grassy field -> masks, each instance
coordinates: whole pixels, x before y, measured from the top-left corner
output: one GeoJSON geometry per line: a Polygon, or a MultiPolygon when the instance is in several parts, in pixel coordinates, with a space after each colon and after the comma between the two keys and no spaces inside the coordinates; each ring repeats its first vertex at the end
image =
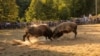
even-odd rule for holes
{"type": "Polygon", "coordinates": [[[58,40],[52,41],[53,42],[49,41],[39,41],[36,43],[27,45],[19,44],[21,45],[16,45],[13,43],[17,43],[13,41],[15,40],[19,40],[19,42],[23,42],[21,41],[22,39],[22,37],[24,33],[24,29],[8,30],[0,30],[0,56],[100,56],[100,24],[95,24],[93,25],[79,25],[78,28],[78,32],[77,39],[73,39],[74,34],[73,33],[65,34],[58,40]]]}

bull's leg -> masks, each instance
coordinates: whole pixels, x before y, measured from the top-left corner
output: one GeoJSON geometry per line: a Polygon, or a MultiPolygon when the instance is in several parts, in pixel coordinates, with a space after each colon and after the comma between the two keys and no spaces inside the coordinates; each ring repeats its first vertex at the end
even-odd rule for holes
{"type": "Polygon", "coordinates": [[[75,33],[75,37],[76,39],[77,32],[76,30],[75,33]]]}
{"type": "Polygon", "coordinates": [[[77,31],[75,30],[73,31],[75,35],[75,39],[77,35],[77,31]]]}
{"type": "Polygon", "coordinates": [[[27,36],[27,34],[24,34],[23,37],[23,41],[25,41],[25,39],[27,36]]]}
{"type": "Polygon", "coordinates": [[[25,38],[28,37],[28,32],[26,32],[23,36],[23,41],[25,41],[25,38]]]}
{"type": "Polygon", "coordinates": [[[27,38],[29,42],[31,42],[30,39],[30,35],[28,35],[27,38]]]}
{"type": "Polygon", "coordinates": [[[76,38],[77,32],[77,26],[76,26],[73,31],[75,35],[75,39],[76,38]]]}
{"type": "Polygon", "coordinates": [[[32,35],[28,34],[27,37],[28,41],[31,43],[32,43],[30,39],[30,36],[32,35]]]}

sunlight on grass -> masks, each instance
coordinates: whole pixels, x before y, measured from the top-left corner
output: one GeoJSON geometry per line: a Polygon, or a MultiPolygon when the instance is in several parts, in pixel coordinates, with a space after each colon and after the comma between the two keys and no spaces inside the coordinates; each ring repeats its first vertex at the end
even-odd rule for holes
{"type": "Polygon", "coordinates": [[[10,33],[5,33],[5,35],[13,35],[10,33]]]}
{"type": "Polygon", "coordinates": [[[25,42],[21,40],[14,39],[11,41],[10,42],[11,44],[18,45],[29,45],[37,43],[42,41],[46,41],[43,36],[43,38],[41,37],[37,38],[33,37],[31,37],[29,42],[27,39],[25,42]]]}
{"type": "Polygon", "coordinates": [[[100,29],[99,30],[100,26],[99,26],[100,24],[99,25],[93,24],[95,25],[90,25],[78,26],[78,30],[77,39],[74,39],[74,34],[73,32],[68,34],[64,34],[63,36],[58,39],[60,40],[49,41],[45,39],[46,38],[42,36],[37,38],[35,37],[30,37],[30,41],[32,42],[30,42],[26,39],[25,43],[23,40],[22,42],[22,37],[24,33],[24,30],[20,29],[22,30],[18,29],[20,30],[0,30],[1,31],[0,36],[1,36],[0,39],[1,37],[0,42],[0,56],[7,56],[5,55],[12,56],[35,56],[33,55],[38,56],[100,56],[100,31],[99,33],[100,29]]]}

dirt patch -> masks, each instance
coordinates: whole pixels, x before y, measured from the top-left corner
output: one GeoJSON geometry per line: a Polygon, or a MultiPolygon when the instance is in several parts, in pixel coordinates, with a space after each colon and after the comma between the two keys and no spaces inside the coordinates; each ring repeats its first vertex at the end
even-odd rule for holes
{"type": "Polygon", "coordinates": [[[24,33],[24,30],[23,29],[9,30],[0,30],[0,56],[100,56],[100,24],[95,24],[93,25],[79,25],[78,28],[78,32],[77,39],[73,39],[74,34],[73,33],[65,34],[60,38],[58,39],[60,40],[48,41],[50,40],[45,40],[45,38],[44,37],[40,37],[40,39],[35,39],[33,40],[34,37],[31,38],[32,43],[28,42],[29,41],[24,42],[22,41],[22,37],[24,33]]]}

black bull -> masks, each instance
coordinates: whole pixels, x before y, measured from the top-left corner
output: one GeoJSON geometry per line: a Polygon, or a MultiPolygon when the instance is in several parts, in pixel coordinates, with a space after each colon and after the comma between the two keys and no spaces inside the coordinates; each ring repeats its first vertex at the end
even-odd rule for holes
{"type": "Polygon", "coordinates": [[[53,40],[51,38],[53,33],[52,32],[52,31],[48,26],[44,25],[40,25],[36,27],[32,26],[34,27],[30,27],[28,28],[23,36],[23,40],[24,42],[26,37],[29,41],[30,41],[29,37],[32,36],[37,37],[41,36],[45,36],[46,38],[47,40],[47,38],[51,40],[53,40]]]}

